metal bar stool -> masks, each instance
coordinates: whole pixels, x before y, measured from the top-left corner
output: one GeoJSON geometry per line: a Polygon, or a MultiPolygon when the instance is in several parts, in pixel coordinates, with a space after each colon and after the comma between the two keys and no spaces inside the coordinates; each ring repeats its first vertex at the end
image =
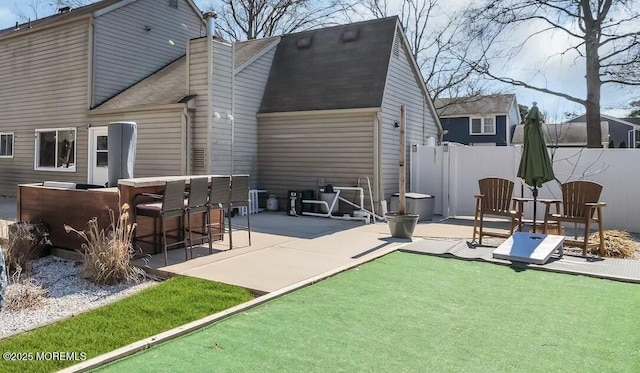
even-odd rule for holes
{"type": "Polygon", "coordinates": [[[138,241],[150,243],[154,245],[154,251],[157,247],[157,221],[161,221],[164,260],[167,267],[168,263],[168,248],[174,246],[183,245],[185,248],[185,256],[186,258],[187,243],[184,228],[185,207],[184,205],[185,183],[184,179],[175,181],[166,181],[165,190],[161,202],[141,203],[136,205],[136,216],[145,216],[153,218],[153,234],[136,237],[138,241]],[[179,223],[178,228],[170,231],[171,232],[175,231],[179,232],[176,236],[169,235],[166,224],[166,218],[179,217],[179,223]],[[167,237],[177,239],[177,242],[171,243],[167,242],[167,237]],[[141,238],[153,236],[153,241],[146,241],[141,238]]]}
{"type": "MultiPolygon", "coordinates": [[[[250,214],[249,209],[250,204],[249,193],[249,175],[233,175],[231,179],[231,188],[230,209],[237,207],[245,207],[247,210],[247,227],[242,226],[235,229],[237,230],[247,230],[248,232],[249,245],[251,245],[250,214]]],[[[229,234],[230,238],[232,229],[231,220],[229,220],[229,234]]]]}
{"type": "Polygon", "coordinates": [[[210,210],[208,206],[209,188],[209,182],[208,177],[190,178],[190,186],[189,195],[185,205],[185,211],[187,223],[186,229],[188,233],[189,247],[190,254],[193,259],[193,245],[194,241],[193,234],[197,234],[200,244],[208,241],[209,247],[209,253],[213,254],[210,223],[210,210]],[[201,230],[194,230],[191,220],[192,214],[203,214],[202,221],[201,230]]]}
{"type": "MultiPolygon", "coordinates": [[[[211,182],[208,205],[209,211],[208,213],[210,217],[211,210],[219,208],[228,210],[229,227],[231,223],[230,196],[230,192],[231,178],[228,176],[215,176],[211,178],[211,182]]],[[[225,230],[224,221],[224,213],[223,217],[219,223],[214,223],[210,222],[209,227],[210,231],[214,228],[219,228],[223,235],[225,230]]],[[[232,242],[231,231],[229,234],[229,247],[232,248],[232,242]]]]}

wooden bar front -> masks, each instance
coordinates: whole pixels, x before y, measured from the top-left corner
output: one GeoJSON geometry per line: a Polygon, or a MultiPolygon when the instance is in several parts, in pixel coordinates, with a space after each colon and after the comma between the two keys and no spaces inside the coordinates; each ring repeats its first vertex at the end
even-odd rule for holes
{"type": "Polygon", "coordinates": [[[86,242],[73,232],[67,233],[64,228],[65,224],[81,231],[86,229],[89,220],[96,216],[99,228],[104,229],[108,228],[111,223],[108,208],[118,213],[118,188],[102,188],[85,190],[49,187],[45,187],[40,184],[26,184],[18,186],[17,201],[17,215],[18,221],[41,222],[45,223],[50,229],[50,240],[53,246],[71,250],[81,250],[81,244],[86,242]]]}

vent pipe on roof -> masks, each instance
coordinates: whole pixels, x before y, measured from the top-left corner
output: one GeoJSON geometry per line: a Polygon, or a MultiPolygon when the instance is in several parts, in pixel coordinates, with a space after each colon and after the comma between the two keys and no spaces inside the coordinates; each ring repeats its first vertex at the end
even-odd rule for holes
{"type": "Polygon", "coordinates": [[[20,29],[19,24],[16,20],[16,24],[14,30],[15,31],[19,31],[20,29]]]}

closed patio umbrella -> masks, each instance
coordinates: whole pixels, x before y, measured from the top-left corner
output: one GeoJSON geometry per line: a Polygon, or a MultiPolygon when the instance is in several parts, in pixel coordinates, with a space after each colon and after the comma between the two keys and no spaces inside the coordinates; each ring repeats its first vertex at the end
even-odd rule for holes
{"type": "Polygon", "coordinates": [[[533,215],[533,232],[536,233],[536,219],[538,188],[547,182],[555,179],[550,159],[548,154],[542,129],[543,118],[535,102],[525,118],[523,143],[524,147],[517,175],[521,179],[532,188],[534,200],[533,215]]]}

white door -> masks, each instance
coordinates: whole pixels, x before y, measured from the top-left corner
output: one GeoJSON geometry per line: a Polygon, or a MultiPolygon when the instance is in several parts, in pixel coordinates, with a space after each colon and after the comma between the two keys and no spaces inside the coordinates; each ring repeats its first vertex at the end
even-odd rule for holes
{"type": "Polygon", "coordinates": [[[89,163],[88,184],[105,185],[108,181],[108,127],[89,128],[89,163]]]}

